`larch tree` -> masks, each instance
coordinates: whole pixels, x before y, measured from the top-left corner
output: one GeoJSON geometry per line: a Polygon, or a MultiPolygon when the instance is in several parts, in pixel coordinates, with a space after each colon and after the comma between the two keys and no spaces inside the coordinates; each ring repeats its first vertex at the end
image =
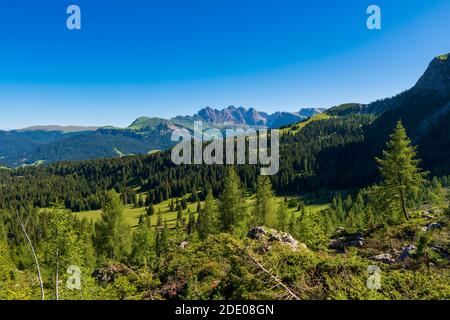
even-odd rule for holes
{"type": "Polygon", "coordinates": [[[200,210],[198,218],[198,231],[200,239],[204,239],[210,234],[214,234],[217,230],[217,219],[218,221],[216,206],[215,208],[214,198],[210,189],[207,196],[205,200],[205,204],[204,208],[200,210]]]}
{"type": "Polygon", "coordinates": [[[269,176],[259,176],[257,180],[257,187],[256,198],[252,216],[253,220],[253,226],[261,226],[259,225],[273,226],[275,218],[274,217],[274,213],[273,196],[272,185],[269,176]]]}
{"type": "Polygon", "coordinates": [[[6,237],[2,231],[1,225],[0,228],[0,299],[7,299],[6,292],[6,288],[11,276],[11,272],[15,269],[11,259],[8,245],[6,237]]]}
{"type": "Polygon", "coordinates": [[[234,168],[230,167],[225,178],[224,187],[223,191],[219,198],[219,219],[221,231],[230,233],[236,230],[244,221],[246,217],[244,193],[241,186],[241,182],[234,168]]]}
{"type": "Polygon", "coordinates": [[[154,237],[155,239],[154,230],[150,227],[152,226],[150,217],[144,217],[141,223],[135,229],[133,233],[133,240],[131,250],[130,260],[135,264],[139,266],[146,265],[152,257],[154,250],[154,237]]]}
{"type": "Polygon", "coordinates": [[[147,209],[147,212],[146,212],[148,216],[150,216],[154,214],[155,212],[155,211],[154,207],[152,203],[150,203],[147,209]]]}
{"type": "Polygon", "coordinates": [[[283,231],[283,232],[287,231],[288,225],[288,220],[289,216],[288,212],[288,208],[285,201],[282,201],[279,206],[277,213],[277,226],[278,230],[283,231]]]}
{"type": "Polygon", "coordinates": [[[72,214],[69,210],[65,209],[63,203],[60,202],[53,204],[49,224],[49,240],[47,248],[46,263],[50,269],[51,268],[55,275],[55,296],[56,300],[59,300],[59,291],[60,273],[66,275],[66,269],[69,265],[80,264],[78,251],[77,248],[77,238],[72,225],[72,214]]]}
{"type": "Polygon", "coordinates": [[[426,173],[422,171],[419,166],[420,160],[416,159],[416,148],[411,145],[411,142],[401,121],[399,121],[396,126],[394,131],[390,136],[390,140],[387,142],[386,149],[383,153],[382,158],[377,158],[380,172],[383,179],[380,188],[379,198],[386,205],[389,210],[399,211],[403,213],[404,217],[408,220],[410,216],[408,212],[408,197],[418,192],[425,179],[426,173]]]}
{"type": "Polygon", "coordinates": [[[101,219],[96,225],[96,245],[97,243],[99,253],[104,255],[108,258],[119,260],[123,259],[131,250],[131,229],[124,217],[124,208],[119,196],[114,190],[108,192],[105,204],[102,210],[101,219]]]}

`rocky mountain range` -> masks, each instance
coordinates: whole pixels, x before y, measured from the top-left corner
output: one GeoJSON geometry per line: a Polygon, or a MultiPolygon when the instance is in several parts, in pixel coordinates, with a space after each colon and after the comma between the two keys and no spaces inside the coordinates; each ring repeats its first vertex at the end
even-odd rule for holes
{"type": "Polygon", "coordinates": [[[240,126],[277,128],[297,122],[318,113],[324,112],[326,109],[314,108],[304,108],[297,112],[277,112],[270,114],[258,111],[253,108],[249,108],[229,106],[230,107],[220,110],[209,107],[201,109],[198,113],[193,116],[179,116],[170,120],[175,124],[180,123],[196,121],[202,121],[211,126],[225,127],[228,126],[240,126]]]}
{"type": "Polygon", "coordinates": [[[177,116],[170,119],[165,119],[153,117],[139,117],[127,128],[108,127],[56,126],[35,126],[22,129],[7,131],[0,131],[0,165],[15,167],[37,163],[114,157],[135,154],[143,154],[157,150],[165,150],[174,144],[170,139],[172,131],[179,128],[193,129],[194,121],[202,121],[204,128],[214,127],[219,128],[254,127],[277,128],[298,122],[317,113],[322,112],[326,109],[310,108],[302,109],[297,112],[277,112],[270,114],[249,108],[230,106],[221,110],[208,107],[202,109],[192,116],[177,116]]]}

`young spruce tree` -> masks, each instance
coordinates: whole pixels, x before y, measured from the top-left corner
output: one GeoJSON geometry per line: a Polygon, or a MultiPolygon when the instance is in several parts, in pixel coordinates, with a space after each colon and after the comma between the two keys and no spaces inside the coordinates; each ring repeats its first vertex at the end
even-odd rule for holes
{"type": "Polygon", "coordinates": [[[131,249],[131,228],[125,220],[123,211],[124,211],[123,205],[118,194],[113,190],[108,192],[105,205],[103,207],[100,221],[96,223],[96,242],[99,254],[102,254],[108,258],[119,261],[126,257],[129,253],[131,249]]]}
{"type": "Polygon", "coordinates": [[[253,212],[253,225],[256,226],[266,225],[267,226],[273,226],[275,218],[274,217],[274,211],[273,198],[272,185],[269,176],[259,176],[257,180],[257,186],[256,199],[253,212]]]}
{"type": "Polygon", "coordinates": [[[383,180],[380,190],[380,197],[386,205],[388,210],[401,211],[406,219],[410,218],[408,211],[408,197],[418,192],[421,186],[424,182],[426,173],[421,170],[419,166],[420,160],[416,159],[416,151],[415,147],[411,146],[411,142],[401,121],[399,121],[387,144],[387,149],[383,153],[383,157],[376,159],[379,165],[379,169],[383,180]]]}
{"type": "Polygon", "coordinates": [[[219,219],[221,231],[230,233],[236,230],[244,221],[246,217],[245,208],[245,200],[244,193],[241,187],[241,182],[234,168],[230,167],[225,178],[224,189],[219,198],[219,219]]]}
{"type": "Polygon", "coordinates": [[[210,234],[214,234],[217,230],[217,211],[215,207],[214,200],[211,190],[209,190],[205,202],[204,208],[200,210],[198,221],[198,232],[200,239],[204,239],[210,234]]]}

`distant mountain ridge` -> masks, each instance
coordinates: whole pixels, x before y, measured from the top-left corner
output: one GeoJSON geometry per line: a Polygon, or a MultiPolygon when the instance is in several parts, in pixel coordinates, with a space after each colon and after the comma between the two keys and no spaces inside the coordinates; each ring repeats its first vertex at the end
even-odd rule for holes
{"type": "Polygon", "coordinates": [[[156,150],[163,150],[172,146],[171,133],[178,128],[193,130],[194,121],[202,121],[204,130],[211,127],[221,128],[233,127],[264,127],[275,128],[298,122],[309,116],[324,110],[315,108],[303,109],[298,112],[277,112],[270,114],[249,108],[231,106],[221,110],[213,109],[209,107],[204,108],[192,116],[178,116],[168,119],[153,117],[139,117],[132,124],[125,128],[121,128],[109,126],[103,127],[61,126],[54,125],[36,126],[10,131],[0,131],[0,164],[12,167],[36,163],[72,160],[84,160],[146,153],[156,150]]]}
{"type": "Polygon", "coordinates": [[[276,112],[271,114],[258,111],[253,108],[245,109],[247,108],[241,107],[230,106],[221,110],[215,109],[208,107],[203,108],[199,112],[192,116],[178,116],[169,120],[175,124],[180,124],[191,123],[194,121],[202,121],[211,126],[219,127],[234,126],[263,127],[276,128],[300,121],[315,114],[323,112],[327,109],[315,108],[304,108],[297,112],[276,112]]]}
{"type": "Polygon", "coordinates": [[[38,126],[33,126],[21,129],[16,130],[14,131],[23,132],[35,131],[54,132],[70,133],[75,132],[82,132],[95,131],[99,129],[101,127],[97,126],[68,126],[50,125],[44,126],[46,125],[36,125],[38,126]]]}

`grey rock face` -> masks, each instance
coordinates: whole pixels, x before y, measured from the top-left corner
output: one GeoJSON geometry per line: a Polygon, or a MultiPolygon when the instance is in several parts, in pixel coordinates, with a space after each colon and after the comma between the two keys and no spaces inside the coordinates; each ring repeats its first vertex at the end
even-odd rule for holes
{"type": "Polygon", "coordinates": [[[113,263],[107,264],[101,267],[96,269],[91,275],[100,283],[105,284],[113,282],[118,275],[126,276],[130,280],[136,280],[138,277],[133,270],[124,265],[120,263],[113,263]]]}
{"type": "Polygon", "coordinates": [[[450,58],[448,54],[434,58],[423,75],[418,81],[415,88],[424,89],[431,89],[441,91],[450,89],[450,58]]]}
{"type": "Polygon", "coordinates": [[[383,254],[380,254],[370,257],[370,259],[375,261],[384,263],[388,264],[392,264],[395,263],[395,259],[389,254],[385,253],[381,253],[383,254]]]}
{"type": "Polygon", "coordinates": [[[445,224],[441,222],[436,222],[434,223],[430,223],[423,227],[422,230],[425,232],[431,231],[432,230],[444,228],[445,224]]]}
{"type": "Polygon", "coordinates": [[[365,242],[365,239],[361,233],[355,233],[351,234],[346,234],[342,236],[336,238],[330,241],[329,245],[329,249],[342,250],[346,247],[363,247],[365,242]]]}
{"type": "Polygon", "coordinates": [[[259,226],[251,229],[250,230],[247,235],[249,238],[258,240],[262,241],[273,242],[280,242],[288,245],[294,249],[302,248],[307,249],[306,245],[299,242],[293,238],[293,236],[288,233],[283,232],[272,229],[267,228],[263,226],[259,226]]]}
{"type": "Polygon", "coordinates": [[[412,254],[416,248],[414,245],[410,244],[406,246],[402,249],[402,250],[398,258],[399,261],[402,261],[406,259],[407,258],[412,256],[412,254]]]}

